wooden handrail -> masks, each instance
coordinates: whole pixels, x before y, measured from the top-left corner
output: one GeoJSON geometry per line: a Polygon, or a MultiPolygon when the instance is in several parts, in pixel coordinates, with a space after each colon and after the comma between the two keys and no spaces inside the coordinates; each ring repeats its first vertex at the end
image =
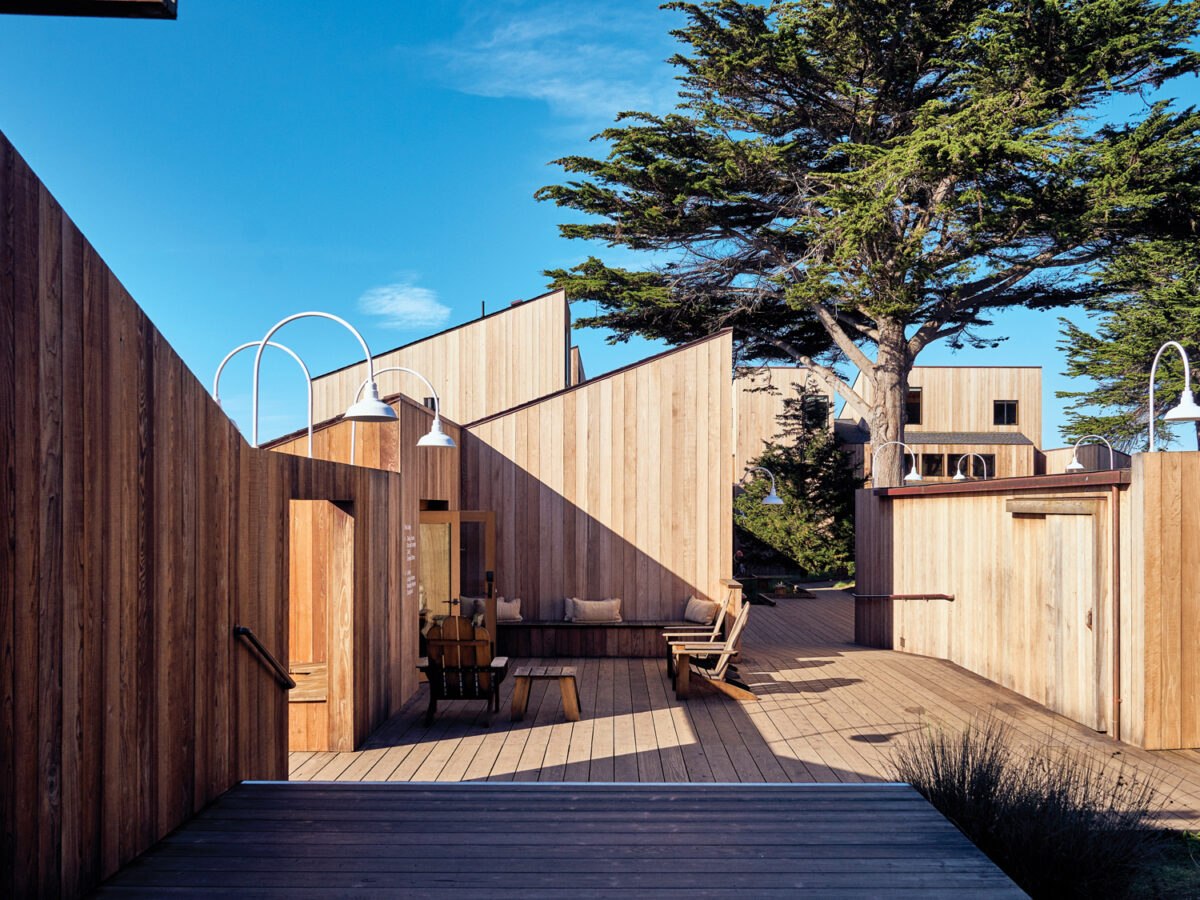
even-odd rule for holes
{"type": "Polygon", "coordinates": [[[912,600],[922,599],[926,600],[935,599],[954,601],[954,595],[938,593],[922,593],[920,594],[851,594],[856,599],[879,599],[912,600]]]}
{"type": "Polygon", "coordinates": [[[245,626],[235,625],[233,630],[235,637],[243,637],[258,654],[260,659],[272,672],[276,679],[285,690],[290,690],[296,687],[296,683],[285,668],[270,652],[261,642],[251,629],[245,626]]]}

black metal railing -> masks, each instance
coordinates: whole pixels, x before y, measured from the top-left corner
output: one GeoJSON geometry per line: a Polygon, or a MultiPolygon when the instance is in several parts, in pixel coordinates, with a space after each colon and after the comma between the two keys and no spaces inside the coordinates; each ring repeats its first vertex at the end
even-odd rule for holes
{"type": "Polygon", "coordinates": [[[263,664],[272,671],[275,678],[285,690],[290,690],[296,687],[296,683],[287,670],[263,644],[250,628],[243,626],[235,625],[233,630],[235,637],[243,638],[249,644],[263,664]]]}

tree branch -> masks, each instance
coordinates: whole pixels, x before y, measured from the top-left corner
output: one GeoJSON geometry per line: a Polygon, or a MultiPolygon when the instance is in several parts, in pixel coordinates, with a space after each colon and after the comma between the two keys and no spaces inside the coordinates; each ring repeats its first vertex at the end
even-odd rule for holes
{"type": "MultiPolygon", "coordinates": [[[[845,400],[850,407],[864,419],[870,419],[870,407],[864,399],[848,385],[831,369],[814,361],[811,357],[803,353],[790,342],[750,327],[739,325],[740,330],[782,350],[802,365],[808,368],[819,380],[845,400]]],[[[869,369],[863,369],[864,374],[868,374],[874,370],[873,364],[866,360],[869,369]]]]}

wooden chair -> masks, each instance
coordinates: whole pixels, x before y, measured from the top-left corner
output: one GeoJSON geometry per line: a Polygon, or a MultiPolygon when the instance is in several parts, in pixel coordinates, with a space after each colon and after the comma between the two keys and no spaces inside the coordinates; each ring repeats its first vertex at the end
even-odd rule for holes
{"type": "Polygon", "coordinates": [[[493,658],[493,645],[488,631],[459,616],[449,616],[429,629],[426,638],[428,656],[418,666],[428,676],[430,695],[425,721],[426,728],[432,724],[438,700],[465,700],[476,699],[486,701],[485,726],[490,724],[490,713],[499,711],[499,688],[508,670],[508,659],[504,657],[493,658]]]}
{"type": "Polygon", "coordinates": [[[674,680],[676,694],[679,699],[686,699],[690,694],[691,671],[694,666],[703,681],[722,693],[740,700],[755,700],[753,692],[725,680],[732,659],[738,652],[738,641],[748,619],[750,605],[744,603],[724,641],[694,642],[680,642],[669,645],[675,669],[674,680]]]}
{"type": "Polygon", "coordinates": [[[709,643],[721,641],[721,632],[726,615],[731,613],[733,591],[727,591],[724,602],[719,609],[710,628],[702,629],[698,626],[686,627],[682,626],[664,629],[663,634],[666,643],[668,675],[673,678],[675,674],[674,655],[671,650],[672,645],[680,643],[696,642],[709,643]]]}

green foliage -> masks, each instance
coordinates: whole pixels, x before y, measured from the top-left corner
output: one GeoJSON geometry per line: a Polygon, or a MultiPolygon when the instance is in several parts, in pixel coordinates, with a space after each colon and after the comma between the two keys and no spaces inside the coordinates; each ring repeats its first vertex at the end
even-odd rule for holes
{"type": "MultiPolygon", "coordinates": [[[[1101,277],[1114,297],[1091,305],[1099,321],[1093,334],[1062,318],[1062,349],[1067,353],[1069,376],[1090,379],[1094,385],[1088,389],[1061,391],[1056,395],[1074,401],[1067,409],[1067,436],[1073,440],[1086,434],[1100,434],[1125,451],[1148,448],[1148,402],[1149,372],[1157,349],[1169,339],[1182,343],[1192,360],[1200,360],[1200,240],[1156,241],[1130,246],[1102,268],[1101,277]]],[[[1178,401],[1183,385],[1183,364],[1177,352],[1170,348],[1162,355],[1156,378],[1156,440],[1162,445],[1170,442],[1171,434],[1162,428],[1162,416],[1178,401]]]]}
{"type": "MultiPolygon", "coordinates": [[[[875,442],[901,437],[904,387],[917,354],[933,340],[993,347],[987,311],[1010,307],[1061,308],[1107,292],[1094,267],[1130,243],[1179,229],[1178,209],[1193,204],[1200,115],[1161,103],[1136,122],[1101,128],[1097,110],[1114,95],[1134,93],[1198,68],[1200,55],[1187,47],[1198,35],[1200,0],[946,0],[748,3],[741,0],[666,4],[680,13],[679,105],[669,113],[627,112],[597,137],[609,147],[606,156],[558,159],[572,180],[542,188],[536,195],[591,219],[561,226],[564,236],[648,253],[658,264],[622,269],[593,256],[577,266],[545,273],[574,300],[594,300],[601,312],[577,324],[611,328],[619,340],[635,334],[682,342],[731,326],[741,360],[798,360],[868,420],[875,442]],[[839,379],[833,365],[843,359],[856,365],[875,387],[870,404],[839,379]]],[[[899,470],[899,456],[890,447],[880,464],[899,470]]]]}
{"type": "Polygon", "coordinates": [[[1088,752],[1066,750],[1049,738],[1031,753],[1017,747],[1018,737],[996,718],[988,718],[957,734],[926,728],[899,745],[893,760],[897,780],[910,783],[1033,898],[1126,897],[1132,884],[1163,855],[1164,834],[1148,824],[1156,805],[1150,785],[1119,765],[1109,767],[1088,752]]]}
{"type": "MultiPolygon", "coordinates": [[[[854,572],[854,490],[861,485],[854,472],[852,461],[824,419],[805,414],[806,395],[785,399],[785,410],[779,419],[782,430],[752,464],[763,466],[774,474],[776,489],[783,506],[764,506],[761,501],[770,489],[770,479],[758,473],[735,501],[735,522],[740,529],[793,562],[801,571],[849,574],[854,572]]],[[[824,405],[825,397],[817,397],[824,405]]]]}

